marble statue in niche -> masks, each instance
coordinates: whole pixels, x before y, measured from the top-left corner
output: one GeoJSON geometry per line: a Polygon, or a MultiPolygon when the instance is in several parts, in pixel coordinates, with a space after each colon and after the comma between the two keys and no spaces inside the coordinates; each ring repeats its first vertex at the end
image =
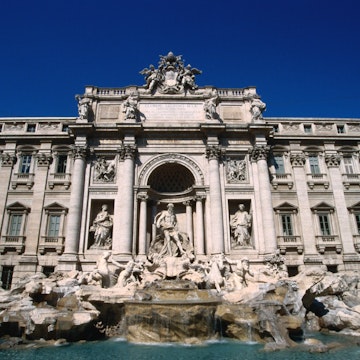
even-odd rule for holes
{"type": "Polygon", "coordinates": [[[109,214],[108,207],[105,203],[101,208],[101,210],[96,216],[89,230],[89,231],[94,233],[94,242],[90,248],[93,249],[111,249],[112,243],[113,215],[109,214]]]}
{"type": "Polygon", "coordinates": [[[186,253],[182,246],[183,239],[188,237],[185,233],[181,233],[178,229],[177,217],[174,211],[174,206],[171,202],[167,206],[167,210],[162,211],[156,215],[155,220],[156,228],[158,229],[158,233],[157,238],[155,244],[159,245],[161,242],[161,247],[162,248],[158,247],[158,254],[161,256],[180,256],[186,253]]]}
{"type": "Polygon", "coordinates": [[[251,246],[251,235],[252,217],[245,209],[245,204],[239,204],[239,208],[236,212],[230,219],[230,226],[232,242],[232,247],[234,248],[243,247],[247,247],[251,246]]]}

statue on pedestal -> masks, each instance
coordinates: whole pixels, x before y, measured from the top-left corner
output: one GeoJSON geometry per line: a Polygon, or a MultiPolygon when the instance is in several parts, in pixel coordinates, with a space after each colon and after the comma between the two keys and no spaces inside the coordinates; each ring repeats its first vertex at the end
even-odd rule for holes
{"type": "Polygon", "coordinates": [[[252,219],[251,215],[245,210],[244,204],[239,204],[239,210],[235,214],[230,221],[230,225],[233,238],[236,244],[240,246],[251,246],[250,239],[251,239],[250,232],[251,225],[252,219]]]}
{"type": "Polygon", "coordinates": [[[111,235],[113,224],[113,215],[110,215],[108,211],[108,206],[104,204],[101,209],[101,211],[97,214],[89,231],[94,233],[94,242],[90,249],[102,248],[103,249],[110,249],[112,244],[112,239],[111,235]]]}

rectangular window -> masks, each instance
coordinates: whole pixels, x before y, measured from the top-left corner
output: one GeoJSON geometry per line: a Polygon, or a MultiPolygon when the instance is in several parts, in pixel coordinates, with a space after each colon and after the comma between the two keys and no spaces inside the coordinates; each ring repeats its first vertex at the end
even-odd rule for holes
{"type": "Polygon", "coordinates": [[[23,215],[17,214],[12,214],[10,218],[10,223],[8,235],[13,236],[20,236],[21,234],[22,216],[23,215]]]}
{"type": "Polygon", "coordinates": [[[65,133],[69,132],[69,128],[67,124],[63,124],[62,128],[62,132],[67,132],[65,133]]]}
{"type": "Polygon", "coordinates": [[[283,156],[279,155],[275,156],[274,157],[274,162],[276,174],[285,174],[285,171],[284,160],[283,156]]]}
{"type": "Polygon", "coordinates": [[[342,125],[337,125],[337,132],[338,134],[342,134],[345,133],[345,127],[342,125]]]}
{"type": "Polygon", "coordinates": [[[48,236],[51,237],[56,237],[59,235],[60,223],[61,216],[59,215],[50,215],[49,217],[48,236]]]}
{"type": "Polygon", "coordinates": [[[344,163],[345,171],[346,174],[354,174],[353,162],[351,157],[344,157],[343,159],[344,163]]]}
{"type": "Polygon", "coordinates": [[[290,214],[283,214],[281,215],[282,229],[283,235],[292,236],[293,234],[293,230],[291,216],[290,214]]]}
{"type": "Polygon", "coordinates": [[[327,214],[320,214],[318,215],[321,234],[321,235],[326,236],[331,235],[331,230],[330,226],[329,215],[327,214]]]}
{"type": "Polygon", "coordinates": [[[32,156],[30,155],[23,155],[22,157],[21,155],[20,168],[20,173],[25,174],[29,174],[30,172],[32,156]]]}
{"type": "Polygon", "coordinates": [[[320,174],[320,169],[319,165],[318,158],[317,156],[309,156],[309,161],[311,174],[320,174]]]}
{"type": "Polygon", "coordinates": [[[67,155],[59,155],[57,159],[57,162],[56,173],[62,174],[66,173],[67,159],[67,155]]]}
{"type": "Polygon", "coordinates": [[[27,132],[34,133],[36,129],[36,125],[34,124],[28,124],[27,127],[27,132]]]}
{"type": "Polygon", "coordinates": [[[355,218],[357,230],[357,231],[360,236],[360,213],[356,213],[358,214],[355,214],[355,218]]]}
{"type": "Polygon", "coordinates": [[[304,125],[304,132],[307,133],[312,133],[312,129],[311,125],[304,125]]]}
{"type": "Polygon", "coordinates": [[[2,288],[6,290],[10,290],[11,286],[14,269],[14,266],[3,266],[2,269],[1,281],[2,283],[2,288]]]}

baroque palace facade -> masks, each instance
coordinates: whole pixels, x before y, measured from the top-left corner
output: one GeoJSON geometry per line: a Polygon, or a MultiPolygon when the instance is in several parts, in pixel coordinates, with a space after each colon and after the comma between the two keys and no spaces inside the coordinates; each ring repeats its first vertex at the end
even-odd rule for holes
{"type": "Polygon", "coordinates": [[[124,262],[134,259],[147,260],[157,238],[159,215],[170,207],[176,215],[177,225],[192,246],[194,257],[204,259],[213,254],[223,253],[234,260],[246,257],[254,267],[263,265],[270,254],[283,256],[289,275],[294,275],[308,266],[324,266],[330,271],[360,270],[360,174],[359,161],[360,139],[360,119],[310,118],[266,118],[262,116],[265,106],[253,87],[230,89],[197,86],[194,78],[202,72],[183,63],[182,57],[170,53],[160,58],[157,69],[152,65],[142,71],[146,85],[114,88],[85,87],[85,94],[77,96],[79,115],[71,118],[0,118],[1,181],[0,186],[0,266],[2,286],[6,288],[27,273],[80,270],[90,271],[104,250],[110,250],[114,259],[124,262]]]}

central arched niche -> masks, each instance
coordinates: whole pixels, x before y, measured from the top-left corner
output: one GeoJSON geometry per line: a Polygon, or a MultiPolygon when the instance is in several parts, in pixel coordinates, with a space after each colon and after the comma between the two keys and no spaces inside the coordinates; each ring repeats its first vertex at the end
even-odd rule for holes
{"type": "Polygon", "coordinates": [[[147,185],[154,191],[161,194],[174,194],[183,193],[191,190],[195,183],[194,177],[190,170],[184,166],[178,163],[166,163],[159,166],[153,170],[148,179],[147,185]]]}

